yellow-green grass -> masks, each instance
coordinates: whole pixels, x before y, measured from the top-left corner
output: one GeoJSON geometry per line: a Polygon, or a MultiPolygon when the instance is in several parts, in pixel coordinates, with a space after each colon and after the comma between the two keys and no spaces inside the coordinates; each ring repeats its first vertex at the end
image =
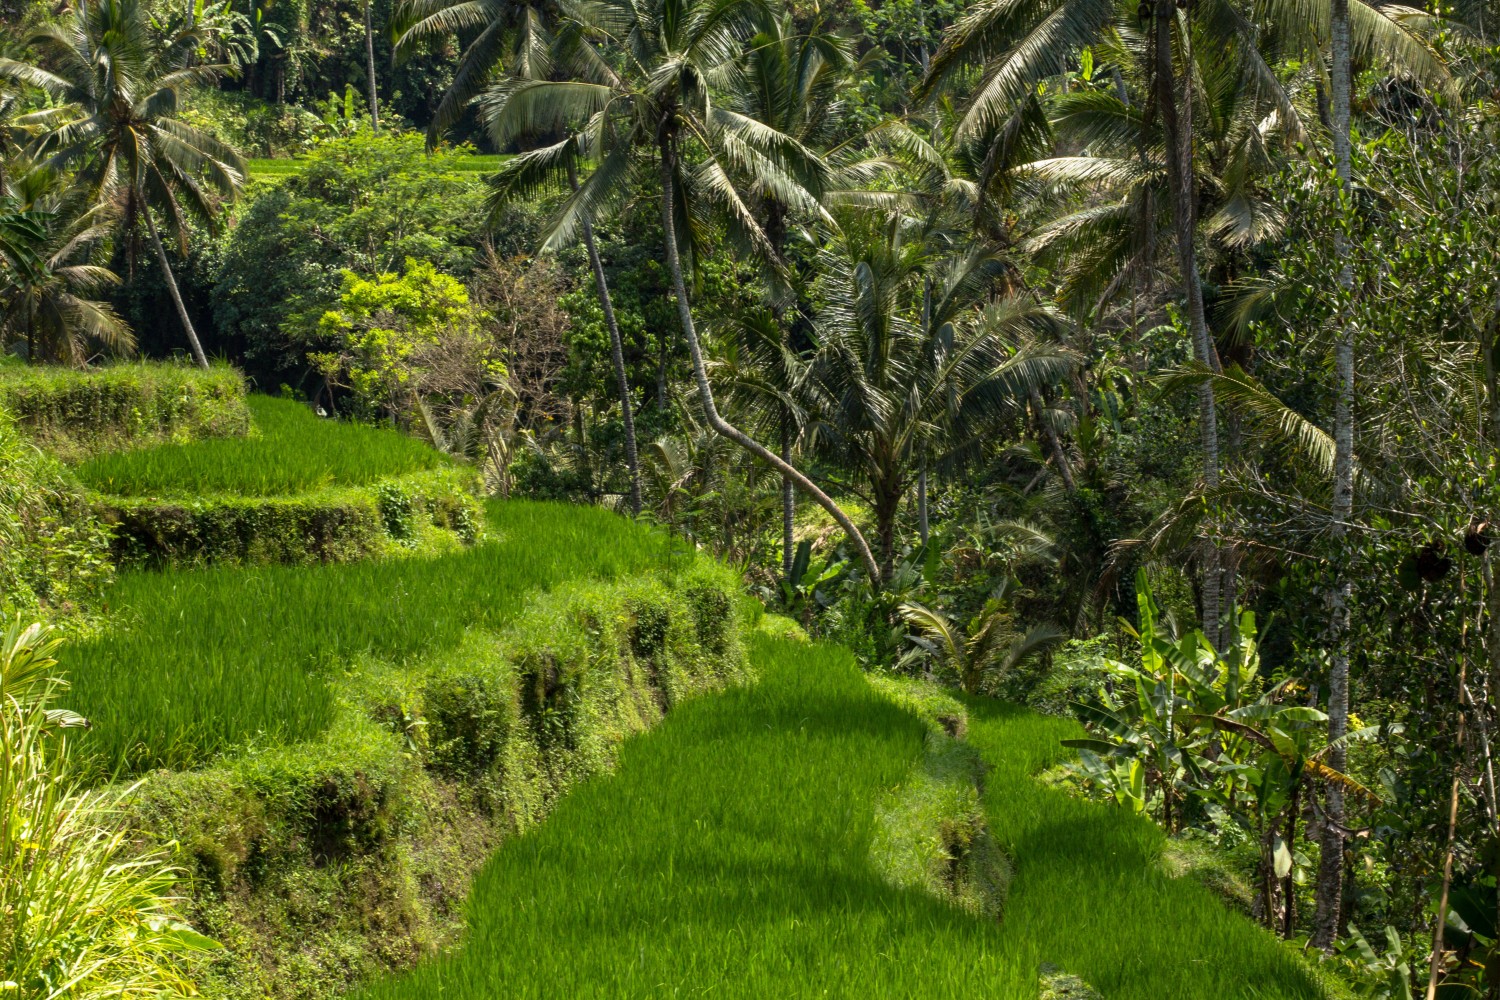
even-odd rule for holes
{"type": "MultiPolygon", "coordinates": [[[[256,180],[275,179],[300,174],[304,168],[306,161],[301,158],[254,158],[245,160],[250,178],[256,180]]],[[[508,154],[476,154],[454,159],[452,166],[454,170],[479,176],[490,174],[496,171],[501,163],[511,158],[508,154]]]]}
{"type": "Polygon", "coordinates": [[[251,438],[211,439],[98,456],[76,466],[81,482],[99,492],[119,496],[187,497],[228,493],[244,496],[265,496],[300,493],[331,487],[364,485],[376,480],[451,465],[452,461],[422,442],[397,431],[318,417],[305,404],[256,394],[248,399],[254,426],[251,438]]]}
{"type": "Polygon", "coordinates": [[[1079,972],[1113,1000],[1312,998],[1319,992],[1298,960],[1253,923],[1225,909],[1194,882],[1169,880],[1155,863],[1162,836],[1144,820],[1037,785],[1032,772],[1062,754],[1056,740],[1077,730],[1072,724],[994,705],[975,705],[971,733],[992,766],[985,799],[996,836],[1014,852],[1016,874],[1002,921],[983,920],[916,890],[895,889],[869,862],[876,802],[906,775],[923,750],[923,726],[915,716],[875,692],[843,651],[760,636],[751,648],[759,683],[679,707],[655,730],[625,747],[617,773],[577,788],[540,827],[504,846],[477,880],[468,905],[468,935],[460,950],[359,992],[360,1000],[685,997],[760,998],[982,998],[1036,1000],[1042,963],[1079,972]]]}
{"type": "Polygon", "coordinates": [[[101,770],[115,772],[196,765],[218,753],[253,741],[272,742],[308,739],[328,727],[336,707],[330,682],[353,657],[368,654],[401,663],[457,645],[467,627],[497,628],[513,618],[529,592],[572,579],[606,579],[679,567],[686,558],[663,534],[599,509],[511,501],[489,505],[486,539],[469,549],[434,557],[415,557],[330,566],[226,568],[126,573],[106,595],[118,623],[106,634],[78,644],[71,656],[69,704],[93,722],[84,749],[101,770]]]}

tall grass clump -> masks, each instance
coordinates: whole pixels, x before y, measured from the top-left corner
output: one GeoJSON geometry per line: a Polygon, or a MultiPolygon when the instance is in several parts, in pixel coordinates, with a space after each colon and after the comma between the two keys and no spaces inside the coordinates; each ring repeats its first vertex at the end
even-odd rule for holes
{"type": "Polygon", "coordinates": [[[436,450],[397,431],[317,417],[305,404],[255,394],[248,401],[254,428],[252,436],[242,440],[205,440],[116,454],[102,455],[80,464],[76,472],[86,485],[106,495],[181,498],[227,493],[242,496],[264,496],[301,493],[329,487],[364,485],[380,479],[449,466],[454,462],[436,450]]]}
{"type": "Polygon", "coordinates": [[[0,362],[0,408],[11,412],[22,431],[65,461],[74,461],[95,453],[159,443],[245,435],[250,419],[245,403],[246,384],[242,375],[228,364],[216,364],[207,372],[190,365],[167,362],[124,363],[89,369],[79,369],[0,362]]]}
{"type": "Polygon", "coordinates": [[[172,892],[178,875],[162,852],[136,852],[118,817],[135,789],[85,791],[73,766],[74,748],[67,733],[86,724],[83,719],[52,705],[66,685],[53,674],[58,643],[41,625],[22,628],[14,624],[0,638],[0,996],[86,1000],[105,997],[194,995],[188,962],[195,953],[217,950],[218,946],[180,921],[172,892]]]}
{"type": "Polygon", "coordinates": [[[324,566],[272,566],[124,574],[107,595],[119,623],[109,633],[79,645],[72,677],[74,701],[97,724],[84,742],[97,765],[108,770],[190,765],[247,741],[286,741],[310,738],[327,727],[335,707],[326,677],[354,654],[366,654],[398,662],[458,644],[468,627],[496,629],[514,619],[527,592],[571,580],[602,579],[671,569],[685,561],[665,535],[602,510],[513,501],[489,505],[487,537],[474,547],[438,556],[324,566]]]}

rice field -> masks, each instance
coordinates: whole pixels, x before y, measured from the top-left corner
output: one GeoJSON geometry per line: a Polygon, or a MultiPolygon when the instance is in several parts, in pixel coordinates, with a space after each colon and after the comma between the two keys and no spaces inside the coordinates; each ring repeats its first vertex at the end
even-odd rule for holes
{"type": "MultiPolygon", "coordinates": [[[[249,177],[255,180],[275,179],[300,174],[306,162],[298,157],[286,158],[252,158],[246,160],[249,177]]],[[[510,158],[508,154],[474,154],[454,159],[452,170],[482,176],[495,172],[501,163],[510,158]]]]}
{"type": "Polygon", "coordinates": [[[216,753],[255,740],[278,742],[310,738],[330,724],[335,707],[328,681],[350,659],[363,653],[401,662],[457,644],[467,627],[500,627],[517,613],[526,592],[576,578],[604,579],[665,568],[685,558],[663,534],[599,509],[511,501],[489,505],[485,539],[468,549],[443,555],[324,566],[237,568],[140,572],[123,575],[107,596],[120,625],[71,649],[69,706],[92,720],[93,728],[82,740],[101,771],[135,773],[155,767],[183,767],[201,763],[216,753]]]}
{"type": "Polygon", "coordinates": [[[254,394],[247,399],[253,420],[252,437],[211,439],[101,455],[80,463],[75,471],[84,484],[100,492],[123,496],[185,497],[229,493],[254,496],[294,494],[328,487],[362,485],[376,480],[450,465],[450,460],[426,444],[396,431],[318,417],[304,403],[254,394]]]}
{"type": "Polygon", "coordinates": [[[994,768],[985,795],[991,826],[1014,857],[1017,872],[1003,921],[984,921],[915,891],[893,889],[868,863],[875,801],[904,775],[922,751],[922,724],[867,685],[846,652],[758,636],[751,655],[762,676],[756,685],[680,706],[661,726],[626,746],[617,772],[573,791],[543,825],[504,846],[477,880],[468,905],[469,934],[462,948],[402,976],[368,985],[357,1000],[714,996],[728,998],[982,998],[1037,1000],[1042,962],[1085,977],[1112,1000],[1311,998],[1321,995],[1298,960],[1248,920],[1229,912],[1196,883],[1167,878],[1155,864],[1163,836],[1146,821],[1042,787],[1031,775],[1063,753],[1056,740],[1075,731],[1074,724],[992,704],[973,703],[970,736],[994,768]]]}

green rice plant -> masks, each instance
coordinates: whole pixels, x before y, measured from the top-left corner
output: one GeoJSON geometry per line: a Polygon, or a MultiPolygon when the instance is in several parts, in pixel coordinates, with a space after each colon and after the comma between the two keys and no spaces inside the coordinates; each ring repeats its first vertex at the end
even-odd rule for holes
{"type": "Polygon", "coordinates": [[[243,375],[228,365],[216,364],[207,372],[190,365],[165,362],[139,362],[79,370],[64,367],[0,363],[0,409],[8,410],[26,434],[67,462],[99,452],[165,442],[177,442],[244,435],[250,426],[243,375]]]}
{"type": "MultiPolygon", "coordinates": [[[[293,157],[289,158],[253,158],[245,160],[251,180],[274,180],[302,173],[306,165],[306,159],[293,157]]],[[[459,172],[486,175],[494,173],[502,162],[511,158],[508,154],[475,154],[451,158],[450,168],[459,172]]]]}
{"type": "Polygon", "coordinates": [[[321,418],[299,402],[258,395],[248,398],[256,432],[242,440],[208,440],[101,456],[80,464],[76,470],[83,483],[105,495],[185,498],[224,493],[242,496],[265,496],[300,493],[329,487],[361,485],[394,476],[453,465],[452,460],[418,440],[392,430],[321,418]]]}
{"type": "Polygon", "coordinates": [[[986,998],[1036,1000],[1052,965],[1084,978],[1112,1000],[1312,998],[1321,994],[1299,959],[1250,921],[1224,909],[1195,883],[1170,879],[1155,862],[1163,836],[1146,820],[1042,786],[1032,776],[1063,753],[1056,740],[1076,725],[977,699],[968,703],[971,740],[990,766],[983,801],[993,835],[1016,859],[1016,872],[1002,920],[977,917],[924,891],[895,887],[871,861],[877,803],[922,757],[930,726],[868,683],[845,651],[758,635],[750,647],[759,682],[677,708],[657,729],[624,746],[617,772],[577,788],[543,824],[503,846],[476,882],[468,906],[468,934],[461,949],[356,993],[361,1000],[563,997],[594,998],[699,995],[733,998],[986,998]]]}
{"type": "Polygon", "coordinates": [[[74,703],[95,722],[82,747],[99,769],[131,771],[198,764],[229,747],[309,739],[324,730],[333,718],[334,700],[327,679],[359,654],[401,663],[457,645],[469,628],[498,629],[514,619],[529,592],[572,580],[605,579],[650,572],[672,572],[688,564],[665,535],[599,509],[510,501],[489,504],[486,537],[473,547],[445,554],[326,566],[274,566],[124,573],[107,595],[119,624],[78,647],[72,674],[74,703]]]}
{"type": "Polygon", "coordinates": [[[83,719],[52,705],[67,685],[53,675],[58,641],[38,624],[23,630],[14,623],[0,638],[0,996],[39,1000],[137,996],[172,997],[195,995],[187,960],[219,947],[181,922],[172,893],[178,874],[162,851],[137,852],[118,818],[136,789],[84,790],[74,766],[74,750],[66,732],[85,724],[83,719]]]}

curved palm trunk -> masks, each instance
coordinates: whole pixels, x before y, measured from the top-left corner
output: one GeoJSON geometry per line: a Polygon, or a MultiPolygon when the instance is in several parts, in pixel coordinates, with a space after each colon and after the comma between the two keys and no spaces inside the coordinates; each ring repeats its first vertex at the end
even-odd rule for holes
{"type": "MultiPolygon", "coordinates": [[[[1353,417],[1354,369],[1352,324],[1347,316],[1340,316],[1334,351],[1337,384],[1334,419],[1335,446],[1332,509],[1336,574],[1329,603],[1332,655],[1330,659],[1328,717],[1330,742],[1339,740],[1347,733],[1349,705],[1349,653],[1352,583],[1345,560],[1345,541],[1353,510],[1353,417]]],[[[1344,857],[1345,804],[1343,787],[1330,782],[1326,788],[1325,819],[1317,884],[1312,944],[1330,952],[1340,931],[1344,857]]],[[[1351,175],[1350,132],[1351,67],[1348,0],[1331,0],[1331,76],[1333,128],[1336,168],[1342,194],[1348,195],[1351,175]]],[[[1339,282],[1346,294],[1352,289],[1353,275],[1347,244],[1341,233],[1335,235],[1335,255],[1340,260],[1339,282]]],[[[1347,768],[1347,752],[1342,744],[1335,744],[1328,754],[1327,765],[1341,772],[1347,768]]]]}
{"type": "MultiPolygon", "coordinates": [[[[642,508],[642,499],[636,434],[628,380],[623,355],[622,339],[591,223],[586,218],[583,222],[583,235],[599,299],[610,337],[611,357],[622,414],[630,488],[630,501],[632,513],[638,516],[642,508]]],[[[576,169],[569,163],[569,180],[574,192],[578,189],[576,169]]]]}
{"type": "Polygon", "coordinates": [[[187,312],[152,215],[149,209],[144,212],[152,242],[159,261],[168,290],[188,339],[196,363],[206,371],[209,367],[208,360],[187,312]]]}
{"type": "Polygon", "coordinates": [[[686,289],[682,265],[675,235],[674,206],[673,154],[667,140],[663,138],[660,149],[661,203],[665,252],[676,298],[681,326],[688,345],[696,385],[707,422],[714,431],[767,463],[809,495],[839,524],[856,548],[874,587],[879,587],[884,577],[863,535],[837,503],[795,467],[729,423],[719,414],[707,375],[686,289]]]}
{"type": "Polygon", "coordinates": [[[371,120],[373,133],[379,135],[379,121],[378,100],[371,14],[371,0],[365,0],[363,11],[366,51],[367,86],[371,120]]]}
{"type": "MultiPolygon", "coordinates": [[[[1190,71],[1184,73],[1180,114],[1174,82],[1171,38],[1177,6],[1164,0],[1156,4],[1155,67],[1158,105],[1161,111],[1169,150],[1168,175],[1174,198],[1174,226],[1179,267],[1185,287],[1187,312],[1194,350],[1200,363],[1214,370],[1219,370],[1218,356],[1208,335],[1194,241],[1195,221],[1190,71]]],[[[1202,630],[1216,645],[1220,643],[1222,553],[1214,540],[1206,536],[1201,540],[1200,559],[1202,570],[1202,630]]],[[[1219,486],[1220,461],[1216,411],[1213,385],[1205,381],[1199,390],[1199,412],[1204,486],[1206,492],[1214,492],[1219,486]]]]}

